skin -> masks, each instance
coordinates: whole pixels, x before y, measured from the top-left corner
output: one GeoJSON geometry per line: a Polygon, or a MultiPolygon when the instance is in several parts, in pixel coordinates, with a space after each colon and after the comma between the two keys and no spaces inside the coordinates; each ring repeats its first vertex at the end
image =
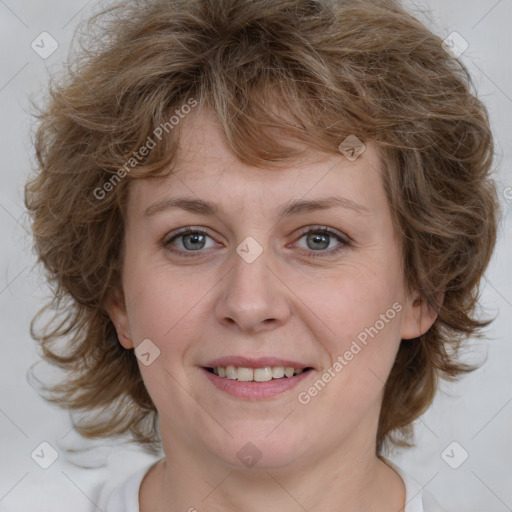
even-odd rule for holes
{"type": "Polygon", "coordinates": [[[412,339],[429,330],[436,316],[416,293],[406,293],[399,247],[383,185],[376,146],[367,143],[365,152],[353,163],[341,154],[321,154],[312,150],[308,157],[285,169],[260,169],[241,163],[230,151],[210,112],[203,111],[182,120],[180,146],[175,173],[161,180],[138,180],[131,182],[126,215],[122,294],[114,295],[108,307],[122,346],[129,350],[149,338],[161,352],[149,367],[138,362],[146,387],[158,410],[165,458],[152,468],[143,481],[139,496],[141,512],[198,510],[221,511],[361,511],[398,512],[405,505],[405,488],[399,475],[376,456],[376,435],[384,385],[402,339],[412,339]],[[260,401],[230,396],[214,387],[199,368],[209,361],[228,354],[252,357],[272,356],[312,363],[313,369],[297,388],[260,401]],[[403,308],[306,406],[297,401],[298,392],[307,390],[350,346],[359,333],[376,322],[396,302],[403,308]],[[320,199],[334,195],[342,196],[367,208],[365,215],[340,207],[305,212],[280,220],[276,212],[293,199],[320,199]],[[221,212],[213,217],[172,208],[147,217],[143,212],[158,200],[181,196],[204,199],[217,203],[221,212]],[[235,250],[250,235],[264,250],[253,263],[246,263],[235,250]],[[236,455],[250,441],[262,456],[256,465],[248,469],[236,455]],[[204,243],[183,236],[168,242],[174,232],[186,226],[208,230],[204,243]],[[352,242],[346,246],[332,234],[319,241],[304,234],[326,226],[352,242]],[[170,248],[190,255],[172,254],[170,248]]]}

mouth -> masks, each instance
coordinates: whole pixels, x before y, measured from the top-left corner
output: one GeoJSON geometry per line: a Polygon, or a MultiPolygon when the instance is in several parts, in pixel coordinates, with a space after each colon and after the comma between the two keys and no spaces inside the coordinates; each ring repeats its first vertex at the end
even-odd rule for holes
{"type": "Polygon", "coordinates": [[[293,389],[301,382],[314,372],[315,368],[311,365],[307,365],[296,361],[270,357],[263,358],[225,357],[212,361],[201,367],[203,374],[214,387],[223,392],[239,398],[256,400],[272,397],[293,389]]]}
{"type": "Polygon", "coordinates": [[[268,382],[273,380],[277,380],[290,378],[313,369],[311,367],[297,368],[290,366],[270,366],[255,368],[229,365],[227,366],[204,367],[205,370],[221,378],[240,381],[241,382],[268,382]]]}

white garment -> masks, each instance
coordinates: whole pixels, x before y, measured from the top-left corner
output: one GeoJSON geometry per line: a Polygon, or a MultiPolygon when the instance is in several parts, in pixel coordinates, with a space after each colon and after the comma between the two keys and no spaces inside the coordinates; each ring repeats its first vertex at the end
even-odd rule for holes
{"type": "MultiPolygon", "coordinates": [[[[154,463],[141,469],[132,475],[113,491],[108,498],[106,508],[101,508],[107,512],[139,512],[139,504],[138,497],[140,485],[145,475],[154,464],[154,463]]],[[[385,459],[386,463],[394,469],[401,477],[405,485],[406,491],[406,506],[404,512],[443,512],[439,505],[429,493],[423,490],[420,485],[401,469],[388,459],[385,459]]]]}

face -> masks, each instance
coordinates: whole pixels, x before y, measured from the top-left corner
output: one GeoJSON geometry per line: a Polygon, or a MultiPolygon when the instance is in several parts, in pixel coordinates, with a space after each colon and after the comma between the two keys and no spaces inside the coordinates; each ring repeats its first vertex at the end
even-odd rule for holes
{"type": "Polygon", "coordinates": [[[124,302],[113,303],[109,310],[124,348],[138,347],[141,343],[139,367],[146,386],[158,410],[164,449],[188,450],[192,457],[239,468],[256,456],[260,467],[274,468],[309,462],[338,450],[373,449],[383,388],[402,338],[416,338],[434,321],[415,296],[405,293],[400,251],[383,185],[377,150],[371,143],[355,162],[340,154],[311,153],[309,158],[285,169],[260,169],[241,164],[229,150],[210,114],[203,112],[194,120],[184,119],[177,165],[174,174],[161,180],[138,180],[131,183],[126,217],[123,280],[124,302]]]}

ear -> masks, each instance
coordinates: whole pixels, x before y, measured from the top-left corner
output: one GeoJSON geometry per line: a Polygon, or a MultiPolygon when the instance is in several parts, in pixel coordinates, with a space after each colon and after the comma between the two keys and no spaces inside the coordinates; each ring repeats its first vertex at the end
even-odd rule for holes
{"type": "MultiPolygon", "coordinates": [[[[418,292],[415,292],[408,300],[404,313],[402,325],[401,339],[413,339],[427,332],[431,327],[437,318],[438,314],[426,301],[418,292]]],[[[444,299],[444,294],[438,294],[436,298],[441,305],[444,299]]]]}
{"type": "Polygon", "coordinates": [[[134,345],[130,335],[129,322],[125,304],[123,291],[118,288],[116,288],[110,295],[106,303],[105,307],[110,318],[115,327],[120,344],[126,349],[134,348],[134,345]]]}

